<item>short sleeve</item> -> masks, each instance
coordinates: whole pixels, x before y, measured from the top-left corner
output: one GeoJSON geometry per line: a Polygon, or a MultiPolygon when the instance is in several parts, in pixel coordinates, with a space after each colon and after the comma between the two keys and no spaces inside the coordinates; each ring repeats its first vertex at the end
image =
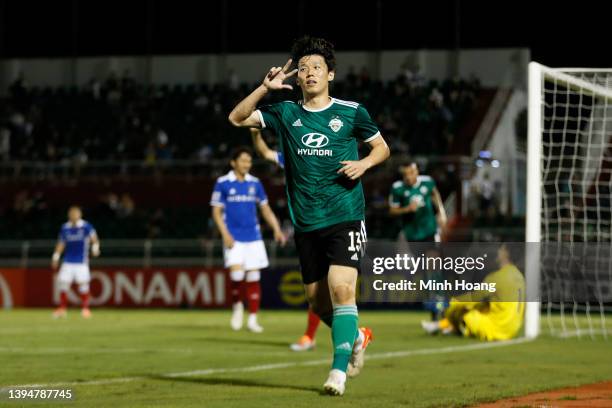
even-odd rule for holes
{"type": "Polygon", "coordinates": [[[263,186],[261,182],[259,180],[256,184],[256,194],[259,205],[267,204],[268,200],[268,199],[263,186]]]}
{"type": "Polygon", "coordinates": [[[92,224],[90,224],[88,223],[86,228],[87,236],[91,237],[96,236],[96,231],[92,224]]]}
{"type": "Polygon", "coordinates": [[[58,242],[65,243],[66,241],[66,233],[64,229],[65,228],[62,228],[59,233],[58,236],[58,242]]]}
{"type": "Polygon", "coordinates": [[[430,178],[429,183],[432,194],[433,194],[433,192],[436,188],[436,184],[433,178],[430,178]]]}
{"type": "Polygon", "coordinates": [[[367,142],[371,141],[381,135],[378,128],[371,118],[368,112],[362,105],[358,105],[354,121],[354,136],[360,141],[367,142]]]}
{"type": "Polygon", "coordinates": [[[227,195],[226,194],[222,184],[221,183],[217,181],[214,186],[212,195],[210,203],[211,206],[216,207],[225,207],[227,195]]]}
{"type": "Polygon", "coordinates": [[[281,119],[280,104],[272,104],[261,106],[256,112],[258,113],[262,129],[263,128],[267,128],[277,132],[280,127],[281,129],[281,119]]]}
{"type": "Polygon", "coordinates": [[[393,208],[397,208],[401,206],[401,198],[399,189],[393,188],[392,187],[390,195],[389,196],[389,206],[393,208]]]}

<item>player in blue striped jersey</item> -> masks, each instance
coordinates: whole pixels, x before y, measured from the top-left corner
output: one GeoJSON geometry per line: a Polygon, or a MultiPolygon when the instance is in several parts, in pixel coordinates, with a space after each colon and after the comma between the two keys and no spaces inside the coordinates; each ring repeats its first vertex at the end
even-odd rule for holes
{"type": "Polygon", "coordinates": [[[89,254],[90,248],[92,256],[96,257],[100,255],[100,243],[94,227],[88,222],[82,219],[82,210],[77,206],[71,206],[68,212],[68,221],[61,228],[56,246],[52,258],[52,266],[54,270],[58,268],[61,255],[64,254],[63,261],[57,277],[60,290],[60,305],[54,312],[54,318],[66,317],[68,302],[68,291],[73,281],[77,283],[82,302],[82,316],[89,319],[91,315],[89,307],[89,285],[90,281],[89,254]]]}
{"type": "Polygon", "coordinates": [[[274,232],[274,239],[282,245],[286,244],[286,239],[282,232],[278,221],[270,207],[262,184],[259,179],[249,174],[252,164],[252,154],[248,148],[240,147],[233,151],[230,162],[232,169],[229,173],[217,179],[210,203],[212,210],[213,219],[223,239],[225,265],[230,271],[232,306],[233,311],[230,324],[235,331],[242,328],[244,307],[241,297],[243,281],[245,282],[249,316],[247,322],[247,329],[258,334],[263,331],[257,320],[257,313],[259,308],[261,292],[260,283],[260,270],[268,266],[268,260],[257,216],[257,206],[261,209],[262,216],[274,232]]]}

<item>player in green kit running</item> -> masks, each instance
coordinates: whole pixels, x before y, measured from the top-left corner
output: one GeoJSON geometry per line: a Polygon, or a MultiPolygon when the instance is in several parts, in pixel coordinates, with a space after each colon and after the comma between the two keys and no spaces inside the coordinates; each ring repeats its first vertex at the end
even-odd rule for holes
{"type": "Polygon", "coordinates": [[[366,235],[364,221],[365,203],[360,177],[370,168],[384,161],[389,155],[388,147],[366,109],[358,103],[340,100],[329,96],[329,83],[335,76],[335,58],[333,45],[324,39],[304,37],[293,43],[292,58],[282,67],[272,67],[265,77],[262,84],[236,106],[228,117],[233,126],[244,127],[270,128],[279,139],[279,145],[285,160],[286,187],[290,216],[295,228],[295,241],[299,256],[306,296],[314,312],[331,328],[334,351],[332,368],[323,387],[328,394],[341,396],[344,392],[347,374],[351,376],[357,375],[363,366],[364,352],[372,337],[370,329],[359,328],[355,295],[359,264],[365,250],[366,235]],[[283,81],[297,74],[298,85],[302,92],[302,100],[281,102],[256,108],[267,92],[293,88],[283,81]],[[360,160],[358,156],[359,141],[368,143],[371,149],[369,155],[360,160]],[[298,68],[289,70],[294,60],[298,68]]]}
{"type": "MultiPolygon", "coordinates": [[[[441,256],[434,242],[439,241],[438,229],[442,230],[448,221],[441,197],[432,178],[426,175],[420,175],[416,162],[409,161],[401,166],[402,179],[393,183],[389,197],[390,215],[401,217],[402,225],[402,232],[407,242],[423,244],[414,244],[412,250],[422,251],[428,256],[441,256]]],[[[444,310],[448,305],[446,295],[431,290],[423,306],[431,312],[431,320],[435,321],[442,317],[444,310]]],[[[430,280],[434,279],[440,281],[444,278],[437,271],[425,271],[425,279],[430,280]]]]}
{"type": "Polygon", "coordinates": [[[408,162],[401,167],[402,179],[393,183],[389,197],[390,215],[402,217],[402,231],[406,240],[410,242],[435,242],[438,228],[443,229],[447,221],[445,209],[440,195],[432,178],[426,175],[419,175],[419,170],[417,164],[413,162],[408,162]]]}

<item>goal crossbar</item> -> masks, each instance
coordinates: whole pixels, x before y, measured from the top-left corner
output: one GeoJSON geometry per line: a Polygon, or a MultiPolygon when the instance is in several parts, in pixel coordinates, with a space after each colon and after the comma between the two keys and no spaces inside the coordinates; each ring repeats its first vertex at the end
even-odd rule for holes
{"type": "Polygon", "coordinates": [[[574,89],[578,88],[581,92],[594,96],[602,97],[608,99],[612,99],[612,88],[607,88],[598,84],[594,84],[566,73],[567,72],[588,72],[593,73],[604,72],[611,73],[612,70],[607,69],[595,70],[597,69],[586,70],[555,68],[550,68],[533,62],[529,65],[534,64],[539,66],[541,73],[545,78],[554,80],[564,84],[570,89],[574,89]]]}

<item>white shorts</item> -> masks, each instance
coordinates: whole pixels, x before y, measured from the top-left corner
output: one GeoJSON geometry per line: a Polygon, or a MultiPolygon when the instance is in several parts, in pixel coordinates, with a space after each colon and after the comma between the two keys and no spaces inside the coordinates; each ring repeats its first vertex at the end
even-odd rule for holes
{"type": "Polygon", "coordinates": [[[90,283],[90,270],[88,264],[72,263],[62,263],[58,276],[58,280],[61,282],[71,283],[75,281],[80,284],[83,283],[90,283]]]}
{"type": "Polygon", "coordinates": [[[242,265],[245,271],[256,270],[262,269],[268,267],[269,264],[265,246],[263,240],[257,240],[259,241],[245,242],[241,242],[235,241],[233,248],[224,248],[224,252],[225,268],[236,265],[242,265]]]}

